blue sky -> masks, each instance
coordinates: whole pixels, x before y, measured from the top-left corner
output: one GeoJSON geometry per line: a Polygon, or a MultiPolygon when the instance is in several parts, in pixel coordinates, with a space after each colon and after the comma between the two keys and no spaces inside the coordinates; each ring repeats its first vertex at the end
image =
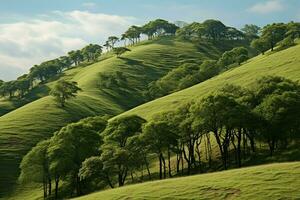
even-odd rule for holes
{"type": "Polygon", "coordinates": [[[37,64],[45,60],[54,58],[64,54],[70,50],[80,48],[89,43],[102,43],[107,36],[120,34],[130,25],[134,24],[138,25],[155,18],[163,18],[171,21],[182,20],[187,22],[200,21],[211,18],[222,20],[227,25],[234,26],[239,28],[248,22],[262,26],[268,23],[277,22],[300,21],[300,0],[294,0],[179,0],[95,0],[91,1],[75,0],[0,0],[0,79],[8,80],[13,79],[22,74],[27,72],[32,65],[37,64]]]}

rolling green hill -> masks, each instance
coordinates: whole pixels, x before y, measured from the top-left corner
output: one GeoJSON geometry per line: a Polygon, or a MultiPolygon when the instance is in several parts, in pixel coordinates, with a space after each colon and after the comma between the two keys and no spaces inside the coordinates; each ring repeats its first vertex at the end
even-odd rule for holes
{"type": "MultiPolygon", "coordinates": [[[[206,58],[216,58],[224,51],[241,45],[241,43],[220,44],[202,43],[196,45],[190,42],[184,42],[176,41],[172,38],[168,37],[152,41],[143,42],[132,48],[131,52],[127,53],[121,58],[109,56],[101,61],[89,66],[76,68],[66,71],[61,78],[76,81],[82,90],[76,99],[69,101],[64,109],[57,106],[52,97],[46,96],[27,104],[0,117],[0,189],[0,196],[9,191],[15,183],[19,172],[18,166],[24,154],[39,141],[49,137],[57,130],[68,123],[75,121],[88,116],[102,115],[106,114],[114,116],[145,102],[143,93],[150,82],[156,80],[164,75],[169,71],[182,64],[188,62],[193,62],[197,63],[206,58]],[[122,85],[105,88],[101,87],[101,73],[108,73],[112,74],[120,71],[126,80],[122,85]]],[[[53,81],[46,86],[51,88],[54,83],[53,81]]]]}
{"type": "Polygon", "coordinates": [[[262,200],[269,199],[296,199],[300,197],[300,192],[298,189],[300,186],[300,162],[295,162],[293,163],[286,163],[265,165],[226,171],[193,176],[181,178],[177,178],[161,181],[157,181],[134,185],[124,187],[100,192],[77,198],[79,200],[90,200],[103,199],[108,200],[112,199],[116,200],[127,199],[170,199],[174,200],[179,199],[248,199],[262,200]]]}
{"type": "Polygon", "coordinates": [[[282,51],[272,53],[270,52],[265,55],[260,55],[248,61],[243,65],[225,72],[206,81],[189,88],[155,100],[137,107],[129,111],[121,114],[123,115],[130,114],[137,114],[148,119],[157,113],[171,110],[183,102],[202,97],[215,90],[223,86],[227,83],[243,86],[249,86],[259,78],[267,75],[282,76],[295,81],[300,81],[300,45],[298,45],[282,51]]]}

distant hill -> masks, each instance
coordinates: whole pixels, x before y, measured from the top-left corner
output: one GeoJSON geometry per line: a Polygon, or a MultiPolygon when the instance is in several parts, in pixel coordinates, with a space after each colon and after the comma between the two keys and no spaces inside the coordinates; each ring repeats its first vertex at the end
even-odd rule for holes
{"type": "Polygon", "coordinates": [[[223,73],[206,81],[189,88],[155,100],[137,107],[122,114],[122,115],[131,114],[137,114],[148,119],[157,113],[165,111],[170,111],[183,102],[201,98],[213,91],[214,91],[228,83],[243,86],[249,86],[259,78],[267,75],[282,76],[295,81],[300,81],[300,45],[298,45],[285,50],[277,52],[269,52],[265,55],[260,55],[249,60],[241,66],[230,70],[223,73]]]}

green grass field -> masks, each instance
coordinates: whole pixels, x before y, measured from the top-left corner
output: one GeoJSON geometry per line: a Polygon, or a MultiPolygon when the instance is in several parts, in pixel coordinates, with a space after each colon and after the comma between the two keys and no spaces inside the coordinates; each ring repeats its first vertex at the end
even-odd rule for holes
{"type": "Polygon", "coordinates": [[[279,52],[271,53],[264,55],[260,55],[248,61],[240,67],[232,69],[206,81],[189,88],[155,100],[137,107],[129,111],[121,114],[123,115],[130,114],[137,114],[148,119],[157,113],[171,110],[175,108],[183,102],[201,98],[213,91],[227,84],[234,84],[242,86],[249,87],[259,78],[267,75],[282,76],[295,81],[300,81],[300,45],[298,45],[279,52]]]}
{"type": "MultiPolygon", "coordinates": [[[[57,106],[51,97],[41,93],[40,98],[19,108],[11,106],[12,111],[0,117],[0,196],[12,190],[19,173],[18,166],[24,154],[40,140],[50,137],[54,132],[66,124],[88,116],[102,115],[107,114],[113,116],[120,114],[137,114],[148,119],[157,113],[173,109],[182,102],[202,97],[228,83],[249,86],[258,78],[264,75],[279,75],[295,80],[300,80],[300,45],[282,51],[253,58],[240,67],[235,68],[209,80],[184,90],[144,104],[143,93],[150,82],[158,79],[174,68],[185,62],[198,62],[207,58],[216,58],[225,50],[242,44],[213,45],[206,43],[195,45],[193,43],[176,41],[171,38],[164,38],[159,40],[143,42],[132,48],[131,52],[127,53],[120,59],[108,54],[99,62],[89,66],[76,68],[66,71],[61,78],[76,81],[83,90],[76,99],[69,101],[64,109],[57,106]],[[99,87],[100,73],[114,72],[121,71],[127,78],[127,83],[122,87],[106,89],[99,87]]],[[[36,191],[36,195],[25,190],[20,199],[33,199],[41,194],[36,191]]],[[[213,192],[222,195],[227,190],[223,188],[220,192],[213,192]]],[[[51,88],[55,82],[49,82],[46,87],[51,88]]],[[[7,106],[11,103],[0,101],[7,106]]],[[[142,190],[136,192],[143,194],[142,190]]],[[[141,186],[129,186],[133,187],[143,187],[141,186]]]]}
{"type": "MultiPolygon", "coordinates": [[[[57,130],[69,123],[88,116],[102,115],[107,114],[113,116],[121,113],[145,102],[143,92],[151,81],[158,79],[174,68],[185,62],[199,62],[204,59],[211,58],[216,58],[224,51],[240,45],[242,43],[236,43],[220,45],[220,44],[213,45],[205,42],[199,46],[189,42],[182,42],[173,40],[173,38],[165,38],[157,40],[143,42],[132,48],[132,51],[127,53],[121,58],[116,58],[115,56],[107,55],[99,62],[89,66],[76,68],[66,71],[61,78],[76,81],[82,90],[76,99],[69,101],[64,109],[57,106],[52,97],[46,96],[44,92],[39,96],[40,98],[19,108],[15,109],[11,106],[12,111],[0,117],[0,196],[12,189],[18,176],[19,171],[18,166],[24,154],[28,151],[39,141],[43,139],[48,138],[57,130]],[[114,72],[121,71],[127,77],[127,83],[122,87],[104,89],[99,86],[100,73],[114,72]]],[[[49,82],[46,87],[51,88],[54,82],[49,82]]],[[[6,102],[7,106],[11,102],[6,102]]]]}
{"type": "Polygon", "coordinates": [[[299,199],[300,195],[299,186],[300,188],[300,162],[295,162],[291,163],[286,163],[265,165],[226,171],[193,176],[181,178],[177,178],[134,185],[104,191],[77,198],[77,200],[95,200],[102,199],[109,200],[148,199],[181,200],[186,199],[190,200],[195,199],[210,199],[214,200],[219,199],[253,199],[257,200],[276,199],[299,199]]]}

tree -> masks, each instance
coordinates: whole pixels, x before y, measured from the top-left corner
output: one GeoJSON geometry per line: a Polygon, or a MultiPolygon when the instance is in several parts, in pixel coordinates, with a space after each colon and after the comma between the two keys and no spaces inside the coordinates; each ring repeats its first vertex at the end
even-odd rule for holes
{"type": "Polygon", "coordinates": [[[49,161],[47,155],[47,150],[50,142],[49,140],[45,140],[40,142],[34,147],[24,156],[20,165],[21,173],[19,177],[19,179],[22,183],[35,182],[39,183],[43,183],[43,187],[44,197],[45,198],[49,195],[50,197],[52,191],[51,176],[49,166],[49,161]]]}
{"type": "Polygon", "coordinates": [[[218,61],[218,64],[221,66],[226,68],[227,70],[231,64],[235,63],[235,56],[236,56],[234,52],[232,51],[227,51],[223,53],[221,57],[218,61]]]}
{"type": "Polygon", "coordinates": [[[89,44],[89,45],[85,47],[81,50],[84,57],[85,58],[86,58],[88,62],[91,61],[96,61],[97,58],[101,55],[102,51],[102,47],[100,45],[94,44],[89,44]]]}
{"type": "Polygon", "coordinates": [[[61,68],[66,69],[70,67],[71,67],[72,63],[71,59],[67,56],[61,56],[59,59],[62,64],[63,67],[61,68]]]}
{"type": "Polygon", "coordinates": [[[119,59],[121,55],[128,51],[132,51],[131,50],[125,47],[117,47],[113,48],[114,55],[115,53],[119,59]]]}
{"type": "Polygon", "coordinates": [[[208,79],[216,75],[220,72],[220,68],[215,60],[207,60],[203,62],[200,67],[200,73],[202,73],[206,80],[207,79],[208,79]]]}
{"type": "Polygon", "coordinates": [[[265,121],[264,125],[265,125],[262,129],[262,136],[267,142],[269,146],[270,154],[272,156],[276,146],[278,146],[278,142],[281,141],[282,146],[286,147],[289,139],[296,138],[296,134],[299,129],[299,122],[300,118],[298,113],[300,112],[300,90],[292,92],[290,91],[284,92],[281,94],[275,93],[264,98],[260,105],[256,107],[256,111],[262,116],[265,121]]]}
{"type": "Polygon", "coordinates": [[[226,27],[225,38],[226,38],[230,40],[241,40],[245,38],[245,34],[237,29],[233,27],[226,27]]]}
{"type": "Polygon", "coordinates": [[[224,52],[221,58],[219,59],[218,64],[222,67],[228,68],[230,65],[236,63],[240,65],[240,64],[248,59],[248,50],[246,48],[242,47],[238,47],[234,48],[230,51],[228,51],[224,52]]]}
{"type": "Polygon", "coordinates": [[[140,40],[140,36],[142,32],[142,28],[137,26],[132,26],[122,35],[122,39],[125,40],[126,38],[130,40],[131,44],[135,44],[136,43],[140,40]]]}
{"type": "Polygon", "coordinates": [[[229,163],[228,160],[228,150],[232,136],[232,131],[234,127],[233,123],[236,117],[239,117],[239,111],[241,110],[240,106],[233,98],[221,93],[217,93],[208,96],[198,103],[197,103],[192,107],[193,115],[198,117],[198,122],[196,123],[200,126],[202,130],[208,132],[206,133],[212,132],[214,135],[219,148],[220,154],[222,158],[223,164],[224,169],[227,169],[229,163]]]}
{"type": "Polygon", "coordinates": [[[88,158],[83,162],[81,167],[79,171],[79,176],[82,181],[87,181],[95,183],[95,185],[97,185],[103,181],[108,184],[111,188],[114,188],[113,184],[110,179],[109,176],[109,171],[105,171],[103,167],[103,163],[100,156],[93,156],[89,158],[88,158]]]}
{"type": "Polygon", "coordinates": [[[289,36],[287,37],[278,43],[278,44],[281,49],[285,49],[295,45],[295,42],[293,38],[291,37],[293,36],[289,36]]]}
{"type": "Polygon", "coordinates": [[[280,77],[267,76],[257,80],[256,86],[252,89],[255,91],[254,102],[254,107],[255,112],[259,114],[262,118],[263,126],[261,126],[261,136],[263,140],[268,142],[271,156],[272,155],[278,142],[279,141],[283,141],[284,147],[287,144],[288,134],[297,130],[297,126],[294,120],[298,120],[298,117],[294,115],[296,114],[299,107],[297,107],[299,102],[297,103],[300,91],[299,83],[280,77]]]}
{"type": "Polygon", "coordinates": [[[199,127],[201,126],[195,126],[194,124],[195,120],[194,116],[191,111],[191,104],[193,103],[186,103],[188,104],[184,104],[176,110],[174,120],[177,125],[178,123],[177,129],[179,132],[179,142],[181,146],[180,153],[182,153],[184,158],[187,163],[187,171],[188,175],[191,174],[191,170],[196,168],[197,167],[196,156],[195,152],[196,153],[198,154],[198,163],[200,168],[201,163],[201,159],[200,146],[201,142],[200,138],[202,137],[203,133],[203,132],[199,127]]]}
{"type": "Polygon", "coordinates": [[[232,50],[234,52],[235,56],[235,62],[239,64],[237,65],[239,65],[243,62],[249,59],[248,54],[248,50],[244,47],[237,47],[232,50]]]}
{"type": "MultiPolygon", "coordinates": [[[[151,151],[155,153],[158,157],[159,163],[159,176],[161,180],[163,177],[163,170],[164,172],[164,178],[166,178],[166,165],[164,155],[163,156],[164,151],[170,151],[171,145],[176,145],[177,139],[176,141],[176,136],[167,122],[161,121],[151,121],[146,124],[143,129],[143,135],[142,137],[144,141],[146,141],[151,151]]],[[[170,168],[169,171],[170,173],[170,168]]]]}
{"type": "Polygon", "coordinates": [[[129,138],[134,136],[140,134],[142,130],[142,126],[146,121],[142,118],[136,115],[131,115],[120,117],[109,122],[107,127],[102,134],[104,138],[103,152],[101,155],[101,159],[103,163],[104,170],[109,170],[110,172],[109,174],[111,179],[117,176],[119,186],[123,186],[129,171],[133,168],[132,164],[135,157],[132,152],[129,151],[128,146],[128,142],[129,138]]]}
{"type": "Polygon", "coordinates": [[[119,38],[115,36],[112,36],[108,37],[107,43],[113,48],[114,48],[115,44],[115,43],[119,41],[119,38]]]}
{"type": "Polygon", "coordinates": [[[71,178],[71,191],[75,190],[78,196],[82,194],[82,182],[80,181],[79,172],[82,162],[86,159],[92,156],[95,156],[99,154],[99,148],[102,143],[102,140],[99,132],[103,131],[106,126],[106,120],[104,120],[100,117],[96,117],[94,118],[88,118],[80,121],[76,123],[70,124],[64,127],[51,138],[50,144],[48,150],[49,159],[50,163],[50,169],[55,179],[56,185],[56,195],[57,197],[57,192],[59,180],[68,176],[71,178]]]}
{"type": "Polygon", "coordinates": [[[61,80],[57,82],[51,90],[50,92],[50,96],[51,94],[61,106],[62,107],[66,106],[65,105],[66,100],[70,99],[71,98],[76,97],[76,94],[82,90],[78,87],[76,82],[71,82],[63,80],[61,80]]]}
{"type": "Polygon", "coordinates": [[[270,25],[265,26],[262,30],[262,35],[261,37],[265,39],[268,42],[271,49],[271,51],[273,51],[275,46],[279,41],[283,40],[287,31],[287,25],[282,23],[275,23],[270,25]]]}
{"type": "Polygon", "coordinates": [[[226,26],[221,22],[217,20],[213,20],[211,19],[203,22],[203,26],[205,31],[205,36],[210,39],[217,40],[223,38],[225,38],[224,37],[226,33],[226,26]]]}
{"type": "Polygon", "coordinates": [[[262,29],[258,26],[253,24],[246,24],[241,30],[245,33],[246,37],[247,37],[251,40],[256,39],[260,36],[257,35],[259,35],[259,31],[262,29]]]}
{"type": "Polygon", "coordinates": [[[287,37],[291,37],[293,39],[300,38],[300,23],[298,22],[291,22],[287,24],[287,30],[286,35],[287,37]]]}
{"type": "Polygon", "coordinates": [[[255,49],[261,53],[263,56],[265,52],[269,49],[269,45],[267,41],[268,40],[263,39],[265,38],[260,38],[258,39],[254,39],[251,43],[251,47],[255,49]]]}
{"type": "Polygon", "coordinates": [[[69,57],[74,65],[77,66],[83,61],[83,56],[80,50],[78,50],[74,51],[68,52],[69,57]]]}

